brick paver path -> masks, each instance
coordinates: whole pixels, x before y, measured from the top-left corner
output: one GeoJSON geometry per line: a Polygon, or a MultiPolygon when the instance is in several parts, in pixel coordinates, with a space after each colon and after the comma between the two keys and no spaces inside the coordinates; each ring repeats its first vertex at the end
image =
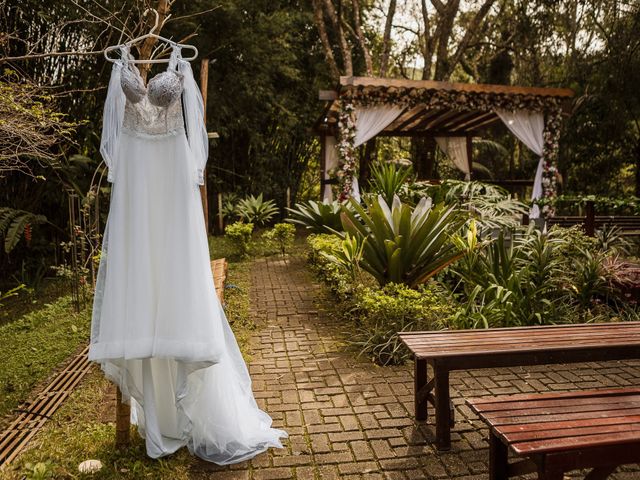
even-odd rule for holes
{"type": "MultiPolygon", "coordinates": [[[[323,296],[322,289],[306,270],[302,258],[292,258],[287,261],[274,258],[255,262],[252,274],[251,311],[265,326],[254,338],[250,367],[255,395],[259,403],[273,418],[276,427],[286,429],[290,436],[283,450],[272,450],[248,462],[224,468],[198,463],[193,474],[200,478],[208,471],[216,479],[382,479],[438,479],[483,480],[488,478],[487,430],[464,403],[464,398],[483,395],[633,385],[640,386],[640,362],[622,362],[455,372],[451,376],[452,397],[456,407],[457,424],[452,434],[452,451],[439,454],[432,446],[434,427],[430,420],[425,426],[413,422],[412,367],[378,367],[363,359],[357,359],[346,349],[343,334],[344,326],[324,310],[331,300],[323,296]]],[[[611,477],[620,480],[640,479],[640,468],[627,468],[611,477]]]]}

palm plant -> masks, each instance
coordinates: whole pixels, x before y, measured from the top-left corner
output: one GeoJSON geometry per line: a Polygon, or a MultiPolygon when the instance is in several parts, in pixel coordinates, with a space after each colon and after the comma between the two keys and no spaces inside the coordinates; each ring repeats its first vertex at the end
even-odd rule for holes
{"type": "Polygon", "coordinates": [[[238,206],[239,201],[239,197],[236,193],[231,193],[223,194],[223,202],[221,208],[221,212],[225,221],[232,221],[240,217],[240,212],[238,206]]]}
{"type": "Polygon", "coordinates": [[[360,266],[376,278],[379,284],[400,283],[413,287],[425,282],[464,254],[452,238],[466,221],[456,208],[442,204],[432,205],[431,200],[423,198],[415,208],[403,203],[395,196],[390,207],[381,195],[376,198],[369,199],[366,210],[357,201],[350,199],[350,208],[342,208],[342,222],[344,231],[363,245],[360,266]]]}
{"type": "Polygon", "coordinates": [[[237,208],[242,219],[247,222],[262,226],[269,222],[278,212],[278,208],[273,200],[263,200],[263,195],[261,194],[256,197],[251,195],[239,201],[237,208]]]}
{"type": "Polygon", "coordinates": [[[288,208],[290,216],[286,221],[302,225],[313,233],[333,233],[337,231],[342,231],[342,226],[340,218],[341,206],[340,202],[336,201],[330,202],[326,201],[320,202],[310,200],[296,204],[294,209],[288,208]]]}
{"type": "Polygon", "coordinates": [[[370,182],[369,182],[371,191],[376,194],[382,195],[388,206],[392,204],[394,196],[398,194],[402,186],[410,176],[411,172],[411,167],[406,166],[402,166],[396,163],[379,163],[374,165],[372,169],[370,182]]]}
{"type": "Polygon", "coordinates": [[[511,197],[508,191],[498,186],[482,182],[472,181],[447,180],[439,184],[433,184],[426,182],[418,182],[403,185],[400,191],[402,196],[412,203],[423,197],[431,197],[434,203],[443,202],[448,205],[455,205],[459,208],[470,211],[470,217],[476,220],[481,236],[495,229],[513,228],[520,225],[523,214],[528,212],[527,205],[511,197]]]}

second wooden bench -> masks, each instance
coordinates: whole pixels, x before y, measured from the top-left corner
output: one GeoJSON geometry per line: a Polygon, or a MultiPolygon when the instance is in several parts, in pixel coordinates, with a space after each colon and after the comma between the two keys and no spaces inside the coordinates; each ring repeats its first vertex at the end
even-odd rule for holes
{"type": "Polygon", "coordinates": [[[505,328],[495,329],[427,332],[402,332],[399,336],[415,356],[415,416],[418,421],[427,421],[427,406],[430,402],[435,407],[436,445],[439,450],[449,450],[451,441],[450,429],[454,422],[454,410],[451,404],[449,389],[449,375],[451,371],[503,367],[631,359],[640,358],[640,322],[505,328]],[[428,364],[433,368],[433,378],[428,379],[428,364]]]}

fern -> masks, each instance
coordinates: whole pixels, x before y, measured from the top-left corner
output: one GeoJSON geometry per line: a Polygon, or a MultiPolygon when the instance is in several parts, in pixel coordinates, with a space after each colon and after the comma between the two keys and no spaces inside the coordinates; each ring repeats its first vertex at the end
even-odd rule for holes
{"type": "Polygon", "coordinates": [[[25,229],[29,225],[42,224],[48,222],[45,216],[22,210],[14,209],[7,207],[2,207],[0,210],[0,235],[4,237],[4,249],[6,253],[10,253],[15,247],[23,236],[25,229]]]}

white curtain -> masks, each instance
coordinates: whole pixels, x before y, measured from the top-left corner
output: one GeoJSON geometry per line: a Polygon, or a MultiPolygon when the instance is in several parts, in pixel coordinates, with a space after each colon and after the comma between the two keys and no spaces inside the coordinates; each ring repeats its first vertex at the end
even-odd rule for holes
{"type": "MultiPolygon", "coordinates": [[[[523,110],[514,111],[496,110],[496,113],[510,131],[532,151],[540,158],[534,180],[532,200],[541,198],[542,194],[543,154],[544,141],[543,137],[544,127],[544,117],[542,113],[523,110]]],[[[540,218],[540,211],[538,206],[534,205],[530,212],[530,218],[540,218]]]]}
{"type": "MultiPolygon", "coordinates": [[[[357,147],[365,143],[383,130],[395,120],[403,111],[402,107],[390,105],[378,105],[367,107],[357,107],[355,111],[356,123],[356,132],[354,146],[357,147]]],[[[338,165],[338,157],[335,137],[326,137],[325,144],[326,152],[324,177],[329,178],[328,172],[338,165]]],[[[352,191],[351,196],[360,202],[360,195],[358,181],[355,177],[352,184],[352,191]]],[[[323,194],[323,200],[331,201],[333,197],[331,191],[330,185],[326,185],[323,194]]]]}
{"type": "MultiPolygon", "coordinates": [[[[390,105],[380,105],[368,107],[357,107],[355,112],[356,118],[356,133],[354,146],[358,147],[374,137],[394,121],[403,111],[402,107],[390,105]]],[[[352,185],[352,195],[359,203],[360,199],[360,191],[357,177],[354,177],[352,185]]]]}
{"type": "Polygon", "coordinates": [[[467,137],[435,137],[436,142],[440,148],[452,161],[457,168],[465,174],[465,180],[470,180],[471,176],[467,148],[467,137]]]}
{"type": "Polygon", "coordinates": [[[356,126],[355,147],[360,146],[378,134],[394,121],[402,112],[404,108],[397,106],[383,105],[368,107],[357,107],[355,112],[356,118],[356,126]]]}

